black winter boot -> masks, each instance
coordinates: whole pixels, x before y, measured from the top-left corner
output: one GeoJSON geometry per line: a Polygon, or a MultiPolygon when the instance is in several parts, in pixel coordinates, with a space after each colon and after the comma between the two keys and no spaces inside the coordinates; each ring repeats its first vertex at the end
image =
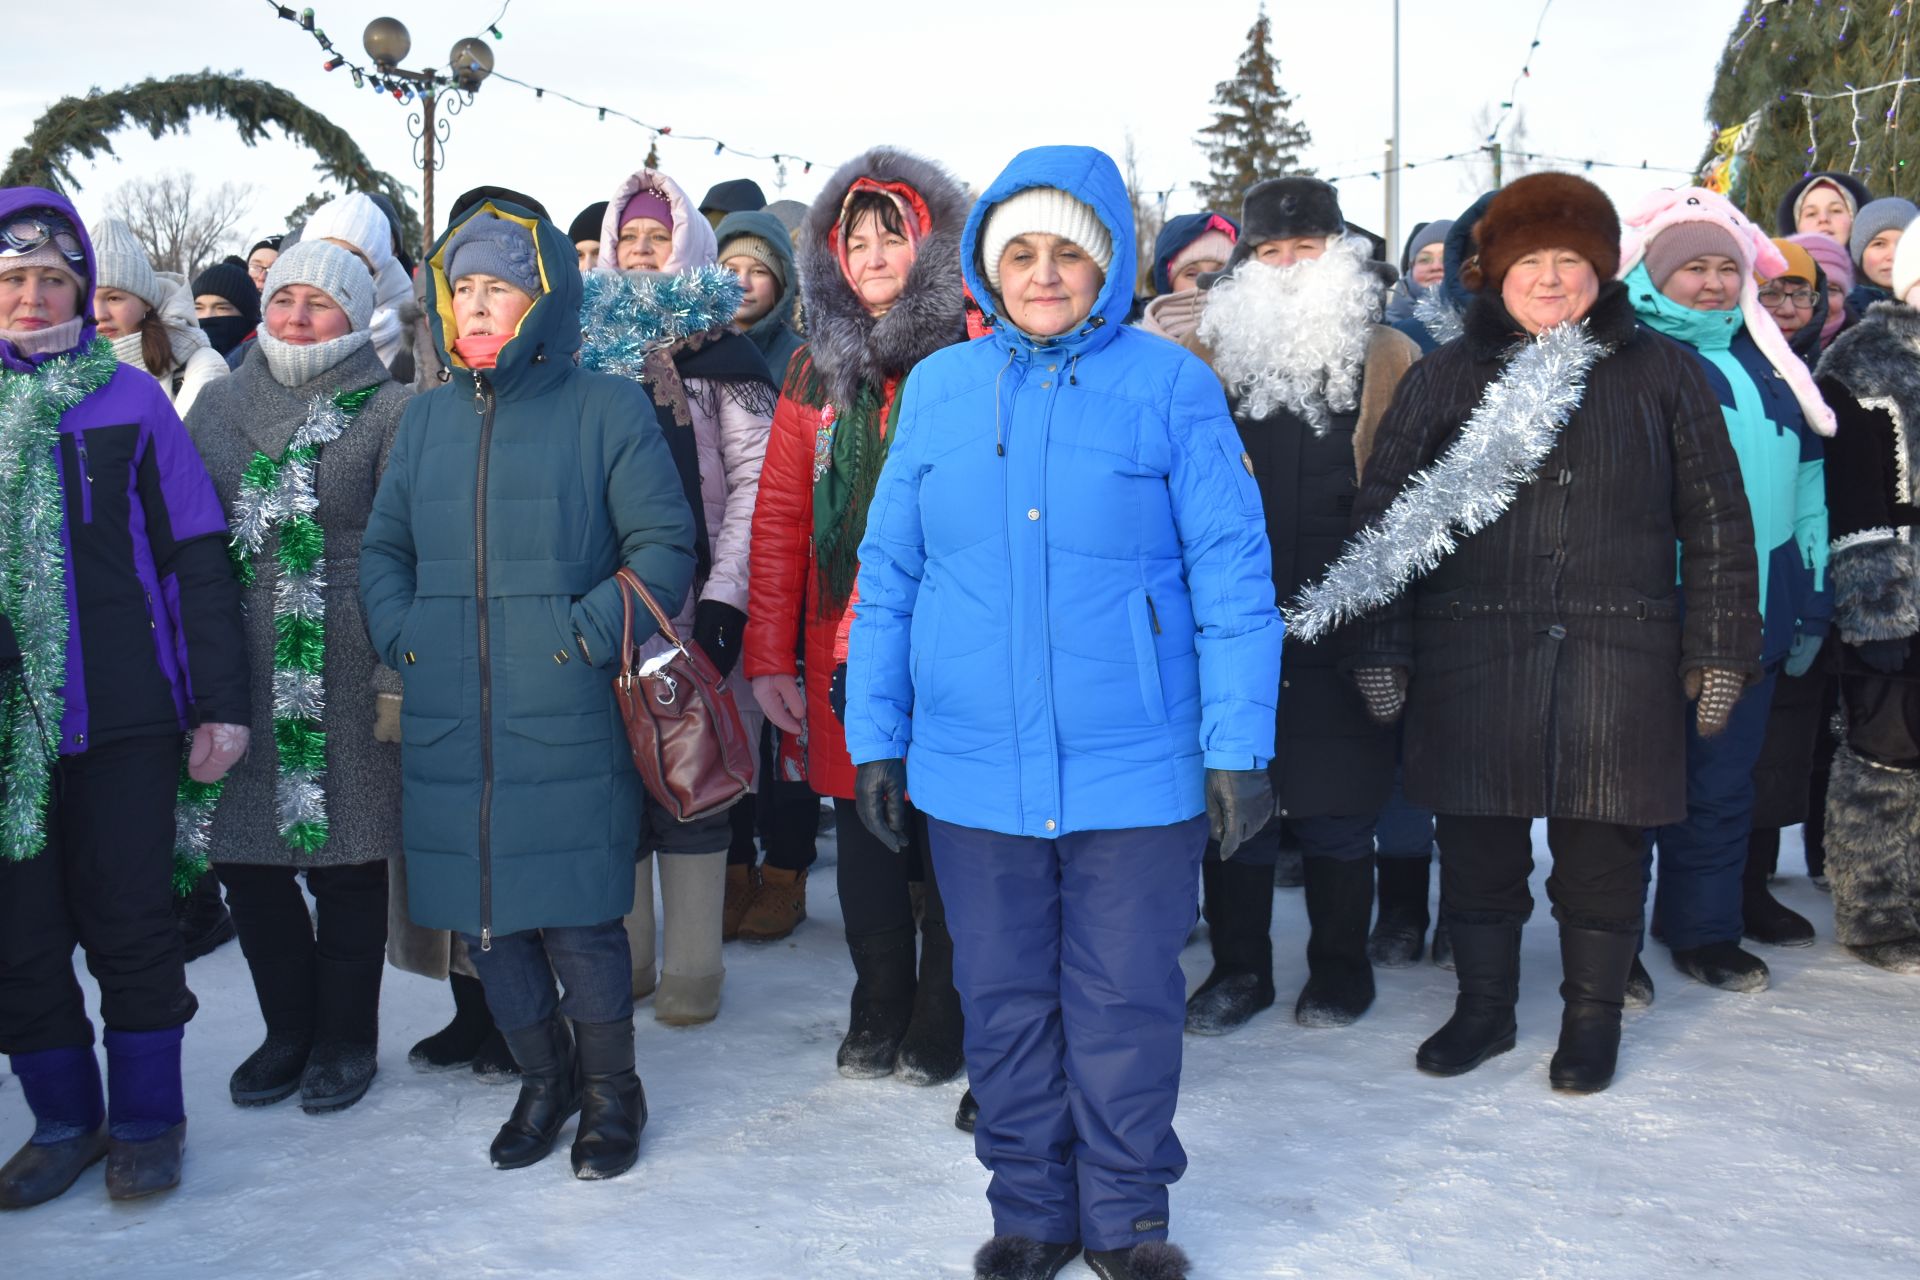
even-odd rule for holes
{"type": "Polygon", "coordinates": [[[1559,1042],[1550,1064],[1550,1084],[1557,1090],[1585,1093],[1603,1091],[1613,1079],[1617,1063],[1625,987],[1638,943],[1638,931],[1620,932],[1574,927],[1563,923],[1559,932],[1564,976],[1561,991],[1565,1005],[1559,1042]]]}
{"type": "Polygon", "coordinates": [[[593,1180],[616,1177],[630,1169],[637,1159],[639,1139],[648,1117],[644,1088],[635,1070],[633,1021],[629,1018],[607,1023],[573,1022],[580,1073],[580,1117],[570,1155],[575,1178],[593,1180]]]}
{"type": "Polygon", "coordinates": [[[482,985],[478,978],[459,973],[449,973],[448,978],[455,1009],[453,1020],[447,1026],[416,1043],[408,1053],[409,1063],[417,1070],[428,1072],[448,1071],[469,1065],[483,1044],[495,1030],[482,985]]]}
{"type": "Polygon", "coordinates": [[[1086,1260],[1091,1270],[1102,1280],[1188,1280],[1190,1262],[1182,1250],[1168,1242],[1154,1241],[1116,1250],[1087,1252],[1086,1260]]]}
{"type": "Polygon", "coordinates": [[[1735,941],[1726,941],[1695,948],[1672,950],[1672,960],[1679,971],[1707,985],[1733,992],[1752,993],[1766,990],[1770,982],[1770,973],[1764,961],[1745,951],[1735,941]]]}
{"type": "Polygon", "coordinates": [[[1768,886],[1773,865],[1778,849],[1778,830],[1755,831],[1750,839],[1748,856],[1743,878],[1742,912],[1744,937],[1761,944],[1788,947],[1810,947],[1817,937],[1811,921],[1777,901],[1768,886]],[[1772,836],[1771,841],[1762,840],[1762,836],[1772,836]]]}
{"type": "Polygon", "coordinates": [[[1268,869],[1263,866],[1209,856],[1203,861],[1203,915],[1206,920],[1214,968],[1186,1002],[1185,1030],[1192,1035],[1222,1035],[1234,1031],[1274,1003],[1271,931],[1274,898],[1268,869]]]}
{"type": "Polygon", "coordinates": [[[556,1014],[545,1023],[503,1034],[521,1071],[521,1088],[512,1113],[490,1145],[490,1159],[495,1169],[508,1170],[531,1166],[546,1157],[568,1119],[581,1109],[578,1061],[565,1019],[556,1014]]]}
{"type": "Polygon", "coordinates": [[[1017,1235],[998,1235],[982,1245],[974,1257],[974,1280],[1052,1280],[1081,1250],[1080,1242],[1048,1243],[1017,1235]]]}
{"type": "Polygon", "coordinates": [[[944,921],[925,920],[921,929],[918,979],[909,1022],[897,1054],[894,1074],[905,1083],[920,1086],[944,1083],[960,1074],[965,1065],[963,1045],[963,1016],[953,980],[953,941],[944,921]]]}
{"type": "Polygon", "coordinates": [[[882,933],[846,939],[857,977],[850,1003],[850,1026],[837,1052],[837,1066],[841,1075],[858,1080],[892,1075],[913,1014],[916,989],[915,966],[915,930],[909,926],[882,933]]]}
{"type": "Polygon", "coordinates": [[[970,1088],[964,1094],[957,1108],[954,1123],[956,1128],[969,1134],[974,1133],[977,1127],[979,1108],[974,1094],[970,1088]]]}
{"type": "Polygon", "coordinates": [[[1349,860],[1312,856],[1306,859],[1306,897],[1310,931],[1307,953],[1309,978],[1296,1003],[1295,1020],[1305,1027],[1328,1028],[1348,1026],[1364,1014],[1374,1000],[1375,989],[1367,943],[1368,926],[1371,919],[1374,877],[1373,856],[1349,860]]]}
{"type": "Polygon", "coordinates": [[[1459,992],[1453,1017],[1418,1049],[1415,1062],[1421,1071],[1442,1076],[1455,1076],[1471,1071],[1489,1058],[1513,1049],[1517,1033],[1514,1011],[1517,1003],[1521,928],[1519,921],[1467,921],[1456,918],[1448,920],[1453,941],[1459,992]]]}
{"type": "Polygon", "coordinates": [[[1425,934],[1430,921],[1428,906],[1431,855],[1419,857],[1376,857],[1378,913],[1368,945],[1369,958],[1375,965],[1391,968],[1409,967],[1421,960],[1425,947],[1425,934]]]}
{"type": "Polygon", "coordinates": [[[349,1108],[365,1094],[377,1070],[378,1008],[384,958],[347,961],[320,957],[317,962],[317,1000],[314,1045],[300,1082],[302,1109],[311,1115],[349,1108]]]}
{"type": "Polygon", "coordinates": [[[210,953],[236,936],[235,924],[221,895],[218,877],[210,871],[202,874],[190,893],[174,897],[174,917],[181,937],[185,961],[190,962],[210,953]]]}

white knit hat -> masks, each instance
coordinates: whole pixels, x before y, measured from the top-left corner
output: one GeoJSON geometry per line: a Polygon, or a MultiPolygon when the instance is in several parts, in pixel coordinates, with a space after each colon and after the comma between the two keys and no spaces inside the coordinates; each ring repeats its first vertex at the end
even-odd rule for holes
{"type": "Polygon", "coordinates": [[[335,199],[323,205],[310,216],[301,233],[301,243],[327,239],[339,239],[353,245],[366,255],[373,274],[377,276],[393,258],[391,225],[377,204],[365,193],[352,193],[335,199]]]}
{"type": "Polygon", "coordinates": [[[374,309],[374,282],[364,264],[347,251],[322,239],[303,239],[295,247],[281,254],[268,272],[262,295],[262,310],[279,290],[293,284],[304,284],[324,292],[338,303],[349,319],[354,333],[368,329],[374,309]]]}
{"type": "Polygon", "coordinates": [[[997,294],[1001,288],[1000,259],[1007,244],[1017,236],[1035,232],[1056,235],[1083,248],[1105,273],[1113,260],[1110,234],[1092,207],[1059,188],[1036,187],[1023,190],[996,205],[986,217],[980,239],[983,262],[990,287],[997,294]]]}
{"type": "MultiPolygon", "coordinates": [[[[1892,293],[1896,301],[1909,302],[1908,293],[1920,284],[1920,235],[1903,234],[1896,246],[1892,272],[1892,293]]],[[[1920,219],[1916,219],[1905,231],[1912,232],[1920,229],[1920,219]]]]}
{"type": "Polygon", "coordinates": [[[96,264],[94,287],[99,290],[112,289],[132,294],[154,307],[162,293],[159,281],[144,248],[129,225],[120,219],[107,218],[97,224],[92,232],[96,264]]]}

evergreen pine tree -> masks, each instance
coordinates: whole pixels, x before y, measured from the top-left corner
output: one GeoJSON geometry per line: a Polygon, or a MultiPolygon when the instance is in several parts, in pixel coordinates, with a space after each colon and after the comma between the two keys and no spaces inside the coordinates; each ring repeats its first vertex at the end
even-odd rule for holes
{"type": "Polygon", "coordinates": [[[1920,198],[1920,145],[1912,131],[1920,108],[1920,84],[1893,84],[1854,96],[1848,86],[1865,89],[1919,73],[1905,60],[1909,36],[1920,37],[1909,4],[1819,3],[1815,0],[1778,0],[1747,4],[1722,55],[1707,112],[1717,134],[1750,125],[1727,184],[1711,141],[1702,171],[1767,232],[1774,232],[1777,206],[1790,186],[1812,171],[1836,171],[1856,176],[1876,194],[1920,198]],[[1800,93],[1841,96],[1807,100],[1800,93]]]}
{"type": "Polygon", "coordinates": [[[1292,174],[1310,174],[1314,172],[1300,163],[1301,152],[1312,143],[1307,125],[1290,117],[1293,101],[1279,85],[1279,63],[1270,50],[1271,25],[1263,4],[1232,78],[1217,85],[1214,104],[1217,109],[1214,122],[1200,131],[1199,143],[1208,155],[1210,170],[1206,181],[1194,185],[1203,207],[1224,211],[1238,211],[1245,191],[1257,181],[1292,174]]]}

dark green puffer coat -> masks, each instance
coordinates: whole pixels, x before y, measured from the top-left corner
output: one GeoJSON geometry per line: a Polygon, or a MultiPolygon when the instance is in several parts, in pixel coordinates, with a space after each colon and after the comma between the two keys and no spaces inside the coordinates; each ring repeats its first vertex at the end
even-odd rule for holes
{"type": "MultiPolygon", "coordinates": [[[[623,615],[613,576],[622,564],[635,570],[670,616],[680,606],[694,572],[693,520],[672,458],[644,389],[632,381],[577,369],[581,283],[573,247],[561,230],[516,205],[487,201],[468,214],[494,213],[532,229],[545,288],[490,371],[474,371],[448,353],[454,325],[444,263],[451,227],[429,258],[428,323],[453,380],[408,405],[360,551],[361,595],[374,647],[403,678],[403,835],[413,923],[489,936],[542,927],[595,924],[620,917],[631,908],[643,795],[610,687],[623,615]]],[[[635,642],[653,633],[651,621],[635,621],[635,642]]]]}

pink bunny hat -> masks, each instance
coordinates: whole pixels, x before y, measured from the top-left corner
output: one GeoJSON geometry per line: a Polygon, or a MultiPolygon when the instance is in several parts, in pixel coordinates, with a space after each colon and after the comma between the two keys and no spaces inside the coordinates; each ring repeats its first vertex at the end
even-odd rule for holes
{"type": "Polygon", "coordinates": [[[1821,437],[1835,435],[1836,418],[1821,396],[1806,365],[1792,353],[1774,321],[1758,302],[1758,277],[1772,278],[1786,273],[1786,260],[1761,230],[1720,194],[1699,188],[1655,190],[1623,222],[1620,278],[1624,277],[1644,259],[1647,246],[1663,231],[1684,223],[1709,223],[1726,232],[1740,251],[1744,268],[1740,304],[1747,330],[1768,361],[1792,389],[1811,427],[1821,437]]]}

